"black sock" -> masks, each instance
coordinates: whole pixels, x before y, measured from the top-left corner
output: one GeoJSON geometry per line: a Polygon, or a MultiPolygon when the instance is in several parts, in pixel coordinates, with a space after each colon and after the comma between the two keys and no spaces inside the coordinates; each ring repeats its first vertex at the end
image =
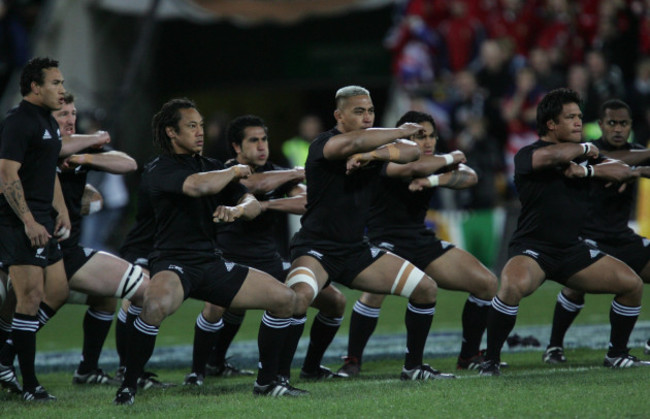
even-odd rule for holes
{"type": "MultiPolygon", "coordinates": [[[[6,322],[2,319],[0,317],[0,347],[5,343],[7,339],[9,339],[11,331],[11,323],[6,322]]],[[[0,286],[2,286],[1,283],[0,286]]]]}
{"type": "Polygon", "coordinates": [[[331,343],[340,327],[343,317],[328,317],[319,312],[312,325],[310,332],[310,341],[307,353],[303,365],[302,370],[309,372],[315,372],[319,370],[323,356],[326,350],[331,343]]]}
{"type": "Polygon", "coordinates": [[[89,307],[85,315],[83,323],[84,338],[83,339],[82,359],[76,371],[80,374],[85,374],[98,369],[98,362],[102,348],[112,323],[114,313],[94,310],[89,307]]]}
{"type": "Polygon", "coordinates": [[[39,329],[43,327],[56,313],[56,311],[45,303],[46,302],[41,302],[39,306],[38,314],[37,315],[39,323],[39,329]]]}
{"type": "Polygon", "coordinates": [[[193,346],[192,372],[200,375],[205,376],[205,368],[209,355],[213,348],[219,336],[219,331],[223,328],[223,323],[221,319],[214,323],[208,322],[201,312],[197,317],[195,325],[195,332],[193,346]]]}
{"type": "MultiPolygon", "coordinates": [[[[4,365],[13,365],[16,354],[17,354],[13,340],[6,342],[5,343],[0,350],[0,363],[4,365]]],[[[39,309],[36,317],[39,323],[37,329],[37,331],[45,325],[57,312],[42,301],[39,306],[39,309]]]]}
{"type": "Polygon", "coordinates": [[[125,366],[126,353],[128,340],[129,331],[129,327],[127,323],[127,313],[121,307],[118,313],[115,331],[116,349],[118,354],[119,360],[119,366],[121,367],[125,366]]]}
{"type": "Polygon", "coordinates": [[[137,381],[144,371],[144,367],[153,353],[155,343],[159,328],[155,326],[149,325],[143,321],[140,317],[137,317],[133,323],[131,330],[128,348],[127,347],[126,370],[123,385],[135,389],[137,386],[137,381]]]}
{"type": "Polygon", "coordinates": [[[290,380],[290,373],[291,365],[301,337],[303,332],[306,319],[306,315],[301,315],[292,316],[290,325],[288,329],[284,347],[281,352],[279,358],[278,374],[290,380]]]}
{"type": "Polygon", "coordinates": [[[363,352],[367,344],[377,325],[380,312],[380,308],[371,307],[365,304],[360,301],[356,301],[351,316],[349,330],[348,350],[347,355],[356,359],[361,366],[363,352]]]}
{"type": "Polygon", "coordinates": [[[570,300],[560,291],[557,297],[557,301],[555,307],[550,339],[548,347],[563,347],[564,338],[567,331],[584,306],[584,297],[581,298],[581,301],[575,302],[570,300]]]}
{"type": "Polygon", "coordinates": [[[407,331],[407,348],[404,367],[407,369],[412,369],[423,364],[423,353],[427,338],[435,311],[435,303],[431,304],[416,304],[409,301],[405,316],[405,323],[407,331]]]}
{"type": "Polygon", "coordinates": [[[519,306],[509,306],[502,302],[496,295],[492,300],[492,304],[488,314],[487,325],[487,349],[485,359],[500,362],[500,356],[503,345],[515,324],[519,306]]]}
{"type": "Polygon", "coordinates": [[[258,385],[266,385],[277,379],[278,372],[280,351],[284,348],[288,330],[291,322],[290,318],[278,318],[273,316],[266,311],[263,316],[258,335],[259,361],[259,366],[257,380],[258,385]]]}
{"type": "Polygon", "coordinates": [[[460,354],[460,358],[468,359],[478,354],[480,350],[480,346],[483,335],[487,325],[487,316],[491,302],[490,300],[482,300],[470,294],[464,306],[462,317],[463,336],[460,354]]]}
{"type": "Polygon", "coordinates": [[[15,313],[12,325],[12,338],[15,350],[17,354],[23,381],[23,386],[25,391],[33,391],[39,384],[35,374],[35,364],[34,366],[36,347],[36,333],[39,327],[39,322],[38,317],[19,313],[15,313]]]}
{"type": "Polygon", "coordinates": [[[0,364],[7,366],[13,365],[16,354],[11,332],[9,337],[3,344],[0,350],[0,364]]]}
{"type": "Polygon", "coordinates": [[[625,306],[613,300],[610,311],[610,319],[611,329],[608,356],[612,357],[621,355],[628,352],[628,340],[640,313],[641,306],[633,307],[625,306]]]}
{"type": "Polygon", "coordinates": [[[215,366],[220,366],[224,364],[227,352],[234,338],[239,330],[244,319],[244,315],[233,314],[226,310],[222,318],[223,322],[223,327],[220,332],[215,345],[208,358],[208,364],[215,366]]]}

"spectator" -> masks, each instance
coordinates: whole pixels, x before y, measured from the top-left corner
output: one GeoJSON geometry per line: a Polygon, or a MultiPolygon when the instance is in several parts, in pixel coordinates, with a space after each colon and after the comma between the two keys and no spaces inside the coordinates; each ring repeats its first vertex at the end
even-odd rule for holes
{"type": "Polygon", "coordinates": [[[444,42],[446,55],[445,68],[455,73],[464,69],[478,56],[479,47],[485,37],[485,32],[482,24],[479,20],[468,13],[468,4],[469,0],[459,0],[448,3],[448,9],[451,16],[440,23],[439,30],[444,42]]]}
{"type": "Polygon", "coordinates": [[[588,100],[585,100],[584,119],[587,123],[598,119],[598,108],[600,104],[609,99],[625,97],[625,90],[621,70],[615,65],[607,63],[603,52],[596,50],[592,50],[586,54],[586,64],[589,74],[588,100]]]}
{"type": "Polygon", "coordinates": [[[516,54],[526,56],[529,50],[532,46],[539,27],[539,17],[537,14],[537,1],[511,0],[499,0],[499,7],[494,8],[492,12],[488,14],[485,24],[489,38],[510,38],[514,41],[516,54]]]}
{"type": "Polygon", "coordinates": [[[533,143],[539,138],[536,129],[536,108],[544,93],[537,83],[536,77],[534,72],[530,67],[525,67],[518,72],[516,76],[516,84],[513,93],[504,101],[503,108],[503,117],[507,124],[508,128],[508,134],[505,151],[506,172],[512,188],[514,188],[513,180],[514,172],[514,155],[523,147],[533,143]]]}
{"type": "Polygon", "coordinates": [[[304,168],[309,148],[309,146],[314,138],[323,131],[323,124],[321,120],[318,116],[312,114],[308,114],[301,117],[298,127],[298,135],[287,140],[282,145],[282,151],[290,166],[293,167],[299,166],[304,168]]]}
{"type": "Polygon", "coordinates": [[[529,55],[529,65],[534,72],[540,87],[547,92],[566,85],[566,80],[562,73],[553,68],[550,54],[547,50],[540,48],[533,48],[529,55]]]}

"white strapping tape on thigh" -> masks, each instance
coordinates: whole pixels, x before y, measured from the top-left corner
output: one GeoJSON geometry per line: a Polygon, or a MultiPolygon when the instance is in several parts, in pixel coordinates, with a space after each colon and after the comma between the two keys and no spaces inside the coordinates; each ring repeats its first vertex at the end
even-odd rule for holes
{"type": "Polygon", "coordinates": [[[135,293],[141,284],[144,278],[144,275],[141,267],[136,265],[129,264],[129,266],[126,270],[115,293],[115,297],[120,298],[130,299],[135,293]]]}
{"type": "Polygon", "coordinates": [[[398,295],[409,298],[416,287],[424,276],[424,273],[408,261],[405,261],[402,265],[396,277],[391,290],[391,294],[398,295]]]}
{"type": "Polygon", "coordinates": [[[285,283],[289,288],[298,283],[305,283],[311,287],[314,293],[312,299],[312,303],[317,295],[319,291],[319,287],[317,282],[315,278],[315,275],[311,269],[304,267],[297,267],[290,271],[287,277],[288,281],[285,283]],[[298,271],[299,273],[295,273],[298,271]]]}

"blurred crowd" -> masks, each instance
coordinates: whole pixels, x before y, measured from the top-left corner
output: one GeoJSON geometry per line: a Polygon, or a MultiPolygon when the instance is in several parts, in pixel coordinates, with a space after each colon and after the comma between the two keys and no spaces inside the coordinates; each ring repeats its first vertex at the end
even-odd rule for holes
{"type": "Polygon", "coordinates": [[[569,87],[579,92],[584,101],[585,136],[589,139],[599,138],[600,133],[596,124],[598,106],[607,99],[618,98],[630,103],[634,113],[634,141],[646,145],[650,136],[650,1],[626,0],[407,0],[399,3],[394,24],[384,41],[393,54],[392,69],[395,82],[391,93],[392,101],[384,120],[386,124],[408,109],[417,109],[433,114],[441,132],[438,151],[462,150],[479,174],[480,184],[466,195],[456,198],[455,208],[489,208],[515,196],[512,183],[513,157],[519,149],[537,139],[535,124],[536,106],[546,92],[558,87],[569,87]]]}
{"type": "Polygon", "coordinates": [[[4,91],[7,83],[16,69],[21,70],[30,57],[30,37],[40,11],[42,6],[43,0],[0,0],[0,92],[4,91]]]}

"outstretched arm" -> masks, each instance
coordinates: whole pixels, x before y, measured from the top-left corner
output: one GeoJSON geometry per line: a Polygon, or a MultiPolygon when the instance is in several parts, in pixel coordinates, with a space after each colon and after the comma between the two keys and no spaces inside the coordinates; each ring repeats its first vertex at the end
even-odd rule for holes
{"type": "Polygon", "coordinates": [[[408,178],[428,176],[445,167],[465,163],[466,159],[465,154],[457,150],[447,154],[422,156],[416,161],[406,164],[399,164],[389,163],[386,169],[386,174],[390,177],[401,177],[408,178]]]}
{"type": "Polygon", "coordinates": [[[354,154],[373,150],[385,144],[392,142],[397,139],[403,138],[407,138],[423,130],[422,126],[412,123],[406,123],[397,128],[371,128],[353,131],[337,135],[329,139],[325,145],[323,151],[324,157],[329,160],[345,159],[354,154]]]}
{"type": "Polygon", "coordinates": [[[227,169],[196,173],[191,175],[186,178],[183,184],[183,193],[189,196],[196,197],[215,194],[218,193],[232,181],[247,177],[251,174],[250,166],[238,164],[227,169]]]}
{"type": "Polygon", "coordinates": [[[297,168],[286,170],[275,170],[252,174],[246,178],[239,181],[248,188],[249,192],[255,195],[263,194],[273,190],[288,182],[302,182],[305,178],[305,173],[304,168],[296,167],[297,168]]]}
{"type": "Polygon", "coordinates": [[[536,149],[533,153],[532,158],[532,166],[533,170],[537,170],[561,164],[567,164],[577,157],[583,156],[589,158],[596,158],[599,154],[599,149],[592,143],[588,142],[586,143],[562,143],[536,149]]]}
{"type": "Polygon", "coordinates": [[[478,178],[474,170],[463,164],[459,164],[458,169],[438,175],[432,175],[428,177],[414,179],[409,186],[409,190],[414,191],[419,191],[424,189],[438,186],[453,189],[464,189],[476,185],[478,178]]]}
{"type": "Polygon", "coordinates": [[[650,149],[641,149],[637,150],[626,150],[608,151],[604,152],[608,157],[622,161],[622,162],[633,166],[650,163],[650,149]]]}
{"type": "Polygon", "coordinates": [[[75,166],[88,166],[95,169],[115,174],[125,174],[137,170],[137,164],[135,160],[127,154],[119,151],[109,151],[107,152],[92,154],[74,154],[66,159],[63,164],[64,168],[72,168],[75,166]]]}
{"type": "Polygon", "coordinates": [[[101,149],[106,144],[110,143],[110,135],[105,131],[98,131],[94,134],[86,135],[76,134],[62,136],[62,147],[59,156],[62,157],[66,157],[78,152],[87,148],[94,148],[101,149]]]}
{"type": "Polygon", "coordinates": [[[232,222],[240,218],[247,220],[250,220],[258,216],[261,212],[261,207],[259,202],[253,195],[246,193],[240,200],[236,206],[220,206],[213,212],[213,220],[215,223],[228,222],[232,222]]]}
{"type": "Polygon", "coordinates": [[[571,162],[564,173],[566,177],[575,178],[593,177],[612,182],[625,182],[640,177],[640,172],[634,170],[628,165],[617,160],[608,159],[603,162],[598,164],[584,166],[571,162]]]}
{"type": "Polygon", "coordinates": [[[306,210],[305,206],[307,201],[306,194],[306,186],[299,184],[289,192],[288,197],[284,198],[273,199],[266,201],[260,201],[262,211],[272,210],[295,214],[300,215],[304,214],[306,210]]]}
{"type": "Polygon", "coordinates": [[[367,152],[354,154],[348,158],[346,168],[348,174],[366,165],[372,161],[384,161],[398,163],[402,164],[412,162],[420,157],[420,150],[416,143],[409,140],[398,140],[387,145],[381,146],[374,150],[367,152]]]}
{"type": "Polygon", "coordinates": [[[638,166],[632,169],[638,173],[640,177],[650,178],[650,166],[638,166]]]}

